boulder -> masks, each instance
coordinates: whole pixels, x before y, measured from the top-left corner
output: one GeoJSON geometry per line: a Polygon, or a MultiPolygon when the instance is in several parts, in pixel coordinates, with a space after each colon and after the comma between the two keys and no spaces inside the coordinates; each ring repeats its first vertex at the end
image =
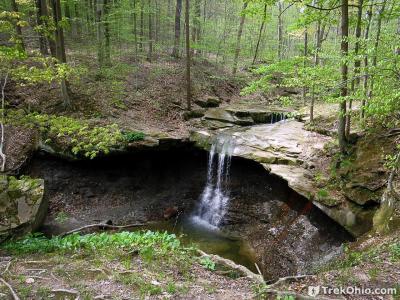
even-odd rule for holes
{"type": "Polygon", "coordinates": [[[0,242],[1,242],[8,238],[23,235],[37,229],[42,223],[47,211],[47,202],[44,198],[44,181],[41,179],[34,179],[27,177],[22,177],[21,179],[17,179],[14,177],[4,175],[0,177],[0,242]]]}
{"type": "Polygon", "coordinates": [[[203,109],[192,109],[194,110],[187,111],[183,113],[183,117],[185,121],[196,118],[200,118],[204,116],[205,112],[205,110],[203,109]]]}
{"type": "Polygon", "coordinates": [[[206,98],[198,99],[194,103],[203,108],[212,108],[219,107],[220,103],[221,105],[221,101],[218,97],[210,96],[206,98]]]}

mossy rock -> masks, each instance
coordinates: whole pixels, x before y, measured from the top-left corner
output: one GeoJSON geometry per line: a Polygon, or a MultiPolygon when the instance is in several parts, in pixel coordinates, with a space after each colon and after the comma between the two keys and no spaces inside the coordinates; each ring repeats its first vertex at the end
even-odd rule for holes
{"type": "Polygon", "coordinates": [[[11,176],[6,176],[4,175],[0,177],[0,213],[0,242],[11,237],[15,237],[34,231],[40,226],[43,221],[47,211],[47,201],[43,198],[44,190],[44,181],[41,179],[34,179],[25,176],[19,179],[11,176]]]}

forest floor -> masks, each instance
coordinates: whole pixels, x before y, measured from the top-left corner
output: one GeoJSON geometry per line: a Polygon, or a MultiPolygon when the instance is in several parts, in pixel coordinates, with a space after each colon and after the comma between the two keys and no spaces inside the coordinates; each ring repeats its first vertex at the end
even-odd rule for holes
{"type": "MultiPolygon", "coordinates": [[[[86,65],[79,80],[70,82],[72,105],[70,109],[65,111],[62,105],[58,85],[53,85],[49,88],[48,84],[16,87],[15,83],[10,84],[6,89],[10,106],[43,113],[61,115],[88,120],[96,124],[104,124],[117,123],[122,129],[141,131],[147,134],[164,132],[177,137],[187,135],[189,128],[188,123],[184,122],[183,113],[186,109],[185,60],[178,60],[163,56],[154,62],[136,62],[134,57],[125,57],[116,62],[111,66],[98,71],[95,61],[83,55],[74,54],[75,64],[86,65]]],[[[240,98],[240,91],[245,83],[245,78],[234,77],[222,67],[200,58],[193,63],[193,102],[212,96],[218,97],[225,103],[231,103],[240,98]]],[[[193,108],[197,107],[194,103],[193,108]]]]}
{"type": "MultiPolygon", "coordinates": [[[[215,264],[210,259],[198,257],[194,248],[184,248],[175,237],[164,233],[153,233],[149,232],[131,233],[124,232],[113,235],[103,234],[80,237],[76,234],[63,239],[53,239],[48,243],[34,237],[27,238],[24,243],[6,244],[6,250],[1,251],[0,272],[1,276],[21,299],[165,299],[251,299],[255,296],[253,291],[254,283],[248,277],[243,277],[235,271],[215,264]],[[132,241],[126,234],[131,234],[132,241]]],[[[0,285],[0,299],[7,299],[8,290],[5,285],[0,285]]]]}

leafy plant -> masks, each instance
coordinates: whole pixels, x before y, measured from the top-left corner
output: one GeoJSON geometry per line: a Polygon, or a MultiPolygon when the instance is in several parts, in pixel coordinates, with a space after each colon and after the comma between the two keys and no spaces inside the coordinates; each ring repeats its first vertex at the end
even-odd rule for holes
{"type": "Polygon", "coordinates": [[[208,257],[202,257],[200,260],[200,264],[207,269],[213,271],[215,270],[216,266],[215,262],[214,262],[208,257]]]}
{"type": "Polygon", "coordinates": [[[124,132],[123,135],[124,138],[128,143],[142,140],[145,138],[145,134],[142,132],[136,132],[132,131],[130,132],[124,132]]]}
{"type": "MultiPolygon", "coordinates": [[[[55,141],[66,144],[74,155],[81,155],[93,159],[100,153],[108,154],[112,147],[124,142],[125,140],[117,124],[101,126],[92,126],[86,121],[74,119],[69,117],[34,113],[26,114],[20,111],[10,111],[7,117],[7,123],[38,128],[44,136],[47,136],[45,143],[49,144],[55,141]]],[[[136,138],[140,138],[139,134],[136,138]]]]}

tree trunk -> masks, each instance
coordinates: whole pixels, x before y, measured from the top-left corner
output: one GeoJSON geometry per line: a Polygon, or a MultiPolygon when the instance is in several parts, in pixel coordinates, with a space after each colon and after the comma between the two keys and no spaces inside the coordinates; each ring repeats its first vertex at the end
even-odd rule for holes
{"type": "Polygon", "coordinates": [[[310,123],[313,123],[314,121],[314,114],[315,98],[315,85],[312,85],[311,97],[310,110],[310,123]]]}
{"type": "Polygon", "coordinates": [[[248,3],[244,1],[243,6],[240,21],[237,37],[235,53],[232,73],[235,75],[237,71],[238,65],[238,61],[241,48],[241,40],[244,27],[245,19],[245,11],[248,5],[248,3]]]}
{"type": "MultiPolygon", "coordinates": [[[[192,36],[193,44],[199,43],[200,39],[201,31],[201,20],[200,22],[201,14],[201,0],[195,0],[194,14],[194,21],[193,32],[192,36]]],[[[195,53],[194,49],[193,48],[192,53],[195,53]]],[[[200,51],[195,51],[198,52],[200,51]]]]}
{"type": "Polygon", "coordinates": [[[181,18],[182,4],[182,0],[177,0],[176,3],[175,22],[175,33],[174,46],[172,54],[172,56],[178,58],[179,56],[180,35],[181,33],[181,18]]]}
{"type": "MultiPolygon", "coordinates": [[[[20,25],[17,23],[16,22],[15,27],[17,37],[16,44],[17,44],[17,48],[22,51],[25,51],[25,46],[22,33],[22,29],[20,25]]],[[[19,13],[18,6],[16,2],[16,0],[11,0],[12,9],[15,13],[19,13]]]]}
{"type": "MultiPolygon", "coordinates": [[[[308,29],[306,26],[304,33],[304,51],[303,53],[304,57],[303,68],[306,68],[307,64],[308,50],[308,29]]],[[[306,104],[306,98],[307,88],[304,86],[302,91],[303,103],[304,107],[306,104]]]]}
{"type": "Polygon", "coordinates": [[[140,34],[140,42],[139,47],[141,52],[143,52],[144,48],[144,15],[144,5],[142,1],[141,3],[140,20],[140,25],[141,29],[140,34]]]}
{"type": "Polygon", "coordinates": [[[263,17],[262,19],[261,26],[260,26],[258,38],[254,55],[252,63],[254,65],[256,61],[258,53],[261,40],[263,31],[264,31],[264,28],[266,20],[267,8],[267,4],[265,4],[264,7],[263,17]]]}
{"type": "MultiPolygon", "coordinates": [[[[357,58],[359,52],[360,44],[361,33],[362,19],[362,14],[363,0],[359,0],[358,7],[357,16],[357,20],[355,34],[356,39],[354,53],[356,59],[354,63],[354,77],[351,83],[351,92],[354,97],[355,91],[355,86],[359,86],[360,80],[359,76],[360,72],[361,60],[357,58]]],[[[346,136],[348,140],[351,130],[351,120],[352,104],[353,98],[352,100],[352,96],[349,100],[348,109],[346,117],[346,136]]]]}
{"type": "Polygon", "coordinates": [[[109,16],[109,5],[110,5],[108,0],[104,0],[104,28],[105,48],[104,55],[105,60],[105,64],[109,66],[111,65],[111,52],[110,35],[109,16]]]}
{"type": "Polygon", "coordinates": [[[339,145],[341,153],[345,154],[346,150],[346,146],[347,142],[345,133],[346,117],[346,98],[348,94],[348,67],[347,63],[348,51],[348,41],[349,23],[348,4],[348,0],[342,0],[341,13],[341,53],[342,57],[341,68],[341,75],[342,79],[341,90],[340,94],[342,98],[340,104],[339,116],[338,133],[339,145]]]}
{"type": "Polygon", "coordinates": [[[281,60],[283,55],[282,55],[283,37],[283,23],[282,19],[283,7],[283,3],[282,1],[278,1],[278,9],[279,13],[278,18],[278,58],[279,62],[281,60]]]}
{"type": "Polygon", "coordinates": [[[103,21],[104,17],[104,0],[96,0],[96,15],[97,33],[98,61],[100,69],[104,66],[105,62],[105,56],[104,35],[104,25],[103,21]]]}
{"type": "Polygon", "coordinates": [[[38,34],[39,34],[39,45],[41,54],[45,56],[49,54],[48,49],[46,35],[43,33],[46,27],[47,28],[46,24],[47,12],[47,7],[45,1],[46,0],[36,0],[37,18],[37,25],[41,28],[38,34]]]}
{"type": "Polygon", "coordinates": [[[187,110],[191,111],[191,61],[190,40],[190,11],[189,0],[185,0],[186,7],[185,8],[185,20],[186,42],[186,78],[187,106],[187,110]]]}
{"type": "Polygon", "coordinates": [[[153,27],[152,1],[150,0],[148,0],[148,9],[149,7],[148,16],[148,24],[149,36],[148,51],[147,60],[150,62],[152,62],[153,50],[153,27]]]}
{"type": "MultiPolygon", "coordinates": [[[[66,55],[65,48],[64,35],[63,30],[60,23],[62,20],[62,16],[60,0],[51,0],[53,15],[54,22],[55,26],[55,58],[61,63],[66,63],[66,55]]],[[[61,79],[61,91],[63,102],[65,108],[69,107],[71,103],[69,93],[69,87],[68,83],[65,79],[61,79]]]]}
{"type": "MultiPolygon", "coordinates": [[[[361,118],[365,118],[365,113],[366,99],[368,95],[368,83],[369,75],[368,66],[369,64],[368,55],[367,53],[364,57],[364,61],[365,73],[363,86],[364,90],[364,96],[362,100],[361,109],[361,118]]],[[[367,25],[365,31],[364,40],[366,44],[368,42],[370,29],[372,18],[373,7],[373,3],[372,1],[367,12],[367,25]]]]}
{"type": "Polygon", "coordinates": [[[321,48],[321,23],[320,19],[317,23],[317,26],[315,36],[315,48],[314,61],[314,65],[317,66],[318,66],[320,61],[319,57],[319,53],[321,48]]]}
{"type": "Polygon", "coordinates": [[[75,2],[74,5],[74,12],[75,18],[74,22],[76,27],[77,38],[80,39],[81,39],[82,29],[81,18],[79,9],[78,2],[75,2]]]}
{"type": "Polygon", "coordinates": [[[133,0],[133,31],[134,37],[135,49],[135,53],[136,57],[138,53],[138,48],[137,31],[137,10],[136,12],[137,4],[137,0],[133,0]]]}
{"type": "MultiPolygon", "coordinates": [[[[387,0],[384,0],[381,8],[379,11],[377,23],[377,31],[376,36],[372,61],[372,68],[375,69],[377,65],[377,60],[379,45],[381,33],[382,21],[383,13],[384,13],[387,2],[387,0]]],[[[371,99],[373,95],[374,83],[374,76],[373,73],[370,77],[371,80],[368,95],[368,99],[371,99]]]]}

